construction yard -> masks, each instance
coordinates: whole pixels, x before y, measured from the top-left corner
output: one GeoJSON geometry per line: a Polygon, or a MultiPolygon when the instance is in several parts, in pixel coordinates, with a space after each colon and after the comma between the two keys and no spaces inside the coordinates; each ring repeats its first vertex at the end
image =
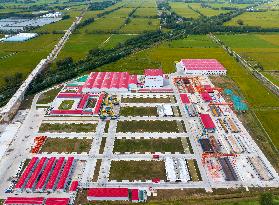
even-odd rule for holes
{"type": "MultiPolygon", "coordinates": [[[[103,196],[110,200],[145,202],[149,197],[154,198],[162,190],[202,190],[206,192],[214,192],[225,189],[240,189],[244,187],[248,190],[252,187],[278,187],[278,174],[246,129],[237,116],[248,112],[249,107],[233,88],[224,82],[226,88],[215,86],[211,80],[218,82],[214,77],[210,78],[206,75],[225,75],[226,71],[218,61],[210,59],[201,60],[182,60],[176,64],[177,73],[163,74],[162,69],[146,69],[144,75],[131,75],[126,72],[94,72],[66,83],[49,104],[49,98],[56,90],[43,94],[39,106],[49,105],[44,108],[33,107],[35,114],[26,116],[24,123],[33,121],[32,127],[26,125],[23,130],[18,132],[22,158],[10,163],[19,172],[11,174],[16,180],[3,182],[1,188],[14,195],[43,197],[45,201],[53,196],[60,195],[68,199],[69,203],[74,203],[78,188],[82,190],[88,189],[85,196],[87,201],[103,200],[103,196]],[[199,66],[214,67],[213,71],[206,71],[210,74],[185,74],[180,70],[183,63],[194,67],[199,66]],[[115,199],[109,193],[118,193],[115,199]],[[23,169],[21,164],[28,160],[23,169]],[[21,134],[28,132],[28,136],[21,134]]],[[[191,70],[184,72],[199,72],[191,70]]]]}

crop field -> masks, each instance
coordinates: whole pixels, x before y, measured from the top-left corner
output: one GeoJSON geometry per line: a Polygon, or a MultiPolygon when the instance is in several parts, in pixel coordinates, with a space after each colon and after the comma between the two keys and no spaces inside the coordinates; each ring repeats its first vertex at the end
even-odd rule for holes
{"type": "Polygon", "coordinates": [[[141,1],[141,7],[148,8],[157,8],[156,1],[157,0],[143,0],[145,1],[141,1]]]}
{"type": "MultiPolygon", "coordinates": [[[[268,74],[267,72],[278,71],[279,69],[278,65],[279,63],[279,41],[278,39],[279,35],[273,34],[242,34],[238,35],[219,35],[220,39],[227,45],[231,47],[242,56],[252,63],[251,64],[259,63],[263,66],[265,73],[263,74],[268,74]]],[[[278,80],[279,80],[278,76],[270,74],[271,75],[266,75],[272,82],[278,85],[278,80]]]]}
{"type": "Polygon", "coordinates": [[[157,9],[155,8],[138,8],[134,14],[134,16],[139,17],[156,17],[157,15],[157,9]]]}
{"type": "Polygon", "coordinates": [[[80,29],[81,32],[90,33],[105,32],[107,33],[112,32],[117,30],[124,24],[125,20],[125,18],[117,18],[119,17],[112,18],[108,15],[106,16],[101,18],[92,23],[87,26],[83,27],[85,28],[80,29]]]}
{"type": "Polygon", "coordinates": [[[177,152],[184,153],[184,150],[180,138],[175,138],[177,139],[117,139],[114,146],[114,152],[122,152],[120,153],[129,152],[133,152],[131,153],[138,152],[144,153],[147,152],[170,152],[174,153],[177,152]]]}
{"type": "Polygon", "coordinates": [[[221,3],[217,2],[219,3],[210,3],[210,6],[214,8],[217,8],[222,9],[222,7],[237,8],[245,8],[251,5],[252,4],[245,4],[231,3],[227,2],[221,3]]]}
{"type": "Polygon", "coordinates": [[[263,28],[279,28],[279,20],[278,22],[279,16],[279,11],[266,11],[264,12],[246,12],[232,19],[224,24],[224,25],[231,26],[240,26],[237,22],[239,19],[242,20],[244,25],[251,26],[259,26],[263,28]]]}
{"type": "MultiPolygon", "coordinates": [[[[279,110],[274,110],[270,109],[272,110],[268,110],[262,111],[263,110],[256,111],[256,114],[259,119],[262,123],[267,133],[269,133],[270,137],[271,137],[272,141],[275,145],[275,146],[279,147],[279,137],[278,139],[279,133],[278,119],[279,117],[279,110]]],[[[278,104],[279,106],[279,103],[278,104]]]]}
{"type": "Polygon", "coordinates": [[[92,34],[81,33],[77,34],[72,34],[69,39],[65,46],[61,51],[61,52],[57,58],[62,59],[66,57],[71,57],[75,60],[77,60],[85,57],[91,49],[98,48],[109,36],[109,34],[92,34]]]}
{"type": "Polygon", "coordinates": [[[267,2],[269,3],[262,4],[256,8],[262,9],[275,10],[279,10],[279,6],[278,2],[279,4],[278,0],[274,0],[274,1],[267,2]]]}
{"type": "Polygon", "coordinates": [[[195,19],[199,17],[200,15],[200,14],[194,11],[187,6],[189,5],[183,2],[171,2],[170,5],[173,11],[179,15],[186,18],[193,18],[195,19]]]}
{"type": "Polygon", "coordinates": [[[230,12],[227,10],[216,10],[209,8],[203,8],[202,9],[201,4],[197,3],[189,3],[190,6],[195,10],[197,10],[203,14],[203,15],[208,16],[215,16],[220,14],[230,12]]]}
{"type": "Polygon", "coordinates": [[[277,72],[267,72],[263,71],[265,72],[260,72],[272,82],[276,85],[279,86],[279,73],[277,72]]]}
{"type": "Polygon", "coordinates": [[[107,16],[110,18],[127,18],[128,14],[134,9],[132,8],[124,8],[126,7],[122,8],[113,12],[107,16]]]}
{"type": "Polygon", "coordinates": [[[130,23],[126,24],[120,31],[120,32],[125,33],[141,33],[145,31],[153,31],[159,29],[160,23],[159,19],[145,18],[132,18],[130,23]]]}
{"type": "Polygon", "coordinates": [[[176,40],[166,43],[165,45],[170,48],[207,48],[217,48],[218,46],[210,39],[205,35],[191,35],[186,38],[178,40],[176,40]]]}
{"type": "Polygon", "coordinates": [[[45,58],[48,54],[54,47],[57,42],[61,36],[60,34],[46,34],[38,37],[25,42],[0,42],[0,48],[2,55],[6,54],[12,54],[4,58],[0,59],[0,85],[2,84],[5,77],[15,74],[16,72],[23,73],[25,77],[31,71],[32,71],[42,58],[45,58]]]}
{"type": "Polygon", "coordinates": [[[102,48],[107,49],[111,49],[115,47],[120,43],[122,43],[129,39],[133,38],[134,36],[134,35],[118,34],[112,34],[107,42],[103,42],[100,46],[102,48]]]}
{"type": "Polygon", "coordinates": [[[92,11],[86,11],[83,18],[81,22],[89,18],[93,18],[91,17],[96,18],[97,16],[97,14],[99,14],[105,11],[103,10],[96,10],[92,11]]]}
{"type": "MultiPolygon", "coordinates": [[[[147,5],[151,5],[153,2],[153,0],[149,1],[151,0],[140,1],[142,0],[134,0],[132,1],[128,0],[124,0],[122,1],[125,6],[125,7],[130,8],[134,8],[138,7],[144,3],[147,5]]],[[[148,7],[150,6],[145,6],[148,7]]]]}

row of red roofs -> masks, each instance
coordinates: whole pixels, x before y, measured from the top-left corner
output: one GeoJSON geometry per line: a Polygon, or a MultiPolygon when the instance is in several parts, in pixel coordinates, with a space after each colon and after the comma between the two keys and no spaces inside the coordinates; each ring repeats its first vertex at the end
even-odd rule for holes
{"type": "Polygon", "coordinates": [[[9,197],[5,200],[4,204],[7,205],[68,205],[70,200],[69,198],[46,198],[46,199],[43,197],[9,197]]]}

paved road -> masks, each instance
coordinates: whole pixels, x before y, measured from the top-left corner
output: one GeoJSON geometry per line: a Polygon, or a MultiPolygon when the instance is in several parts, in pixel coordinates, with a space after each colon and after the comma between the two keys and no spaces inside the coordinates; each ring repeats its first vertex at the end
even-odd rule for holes
{"type": "Polygon", "coordinates": [[[36,110],[35,101],[36,103],[39,95],[36,95],[33,100],[33,103],[30,110],[25,119],[22,126],[20,127],[18,132],[14,138],[9,148],[10,151],[4,156],[0,162],[0,170],[6,170],[0,172],[0,198],[4,191],[10,184],[9,180],[11,176],[15,175],[18,169],[19,164],[26,159],[29,155],[30,150],[33,143],[34,138],[34,134],[38,131],[40,124],[42,121],[44,113],[43,109],[36,110]]]}

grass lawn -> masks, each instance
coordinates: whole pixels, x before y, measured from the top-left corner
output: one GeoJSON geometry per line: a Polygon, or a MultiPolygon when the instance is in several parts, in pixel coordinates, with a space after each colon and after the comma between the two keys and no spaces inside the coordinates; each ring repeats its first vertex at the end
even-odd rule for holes
{"type": "Polygon", "coordinates": [[[263,28],[278,28],[279,26],[278,17],[279,19],[279,11],[267,11],[263,12],[246,12],[232,19],[224,24],[224,25],[231,26],[240,26],[237,24],[237,20],[241,19],[243,21],[244,25],[251,26],[259,26],[263,28]]]}
{"type": "Polygon", "coordinates": [[[109,179],[112,180],[131,180],[129,181],[136,180],[151,180],[154,178],[159,178],[162,180],[166,180],[165,165],[163,161],[112,161],[111,166],[109,179]]]}
{"type": "Polygon", "coordinates": [[[201,177],[197,164],[196,160],[187,160],[187,164],[189,172],[191,177],[191,181],[200,181],[202,180],[201,177]]]}
{"type": "Polygon", "coordinates": [[[117,125],[117,132],[166,132],[171,133],[169,132],[174,132],[178,133],[181,132],[178,126],[178,123],[180,123],[180,121],[119,121],[117,125]]]}
{"type": "Polygon", "coordinates": [[[66,139],[58,138],[47,138],[47,139],[40,152],[49,152],[47,153],[56,152],[60,153],[65,152],[69,152],[67,153],[75,152],[80,153],[85,152],[89,152],[89,151],[91,147],[92,139],[70,139],[64,138],[66,139]]]}
{"type": "Polygon", "coordinates": [[[72,107],[75,101],[73,100],[66,100],[62,101],[63,102],[59,105],[58,109],[61,110],[70,110],[72,107]]]}
{"type": "Polygon", "coordinates": [[[169,138],[170,139],[117,139],[115,142],[114,148],[114,152],[122,152],[120,153],[127,152],[142,152],[140,153],[149,152],[164,152],[162,153],[169,152],[173,153],[177,152],[184,153],[184,150],[180,138],[173,139],[169,138]]]}
{"type": "Polygon", "coordinates": [[[139,98],[133,97],[135,98],[122,98],[121,101],[123,103],[171,103],[171,101],[170,97],[162,98],[164,97],[160,98],[155,97],[153,98],[145,98],[141,97],[139,98]]]}
{"type": "Polygon", "coordinates": [[[159,19],[149,18],[132,18],[131,21],[120,29],[120,33],[133,33],[131,34],[138,33],[142,33],[146,31],[151,31],[158,30],[160,25],[160,23],[159,19]]]}
{"type": "Polygon", "coordinates": [[[93,132],[96,130],[97,124],[65,124],[67,123],[62,124],[56,123],[52,124],[48,123],[42,123],[39,129],[39,132],[79,132],[93,132]]]}
{"type": "Polygon", "coordinates": [[[155,107],[121,107],[120,111],[120,115],[123,116],[157,116],[157,108],[155,107]]]}
{"type": "Polygon", "coordinates": [[[38,98],[37,104],[47,104],[52,102],[58,94],[60,92],[61,88],[62,87],[57,87],[59,88],[55,88],[48,91],[40,95],[39,100],[38,98]]]}
{"type": "Polygon", "coordinates": [[[183,2],[172,2],[168,3],[170,4],[172,10],[179,15],[186,18],[193,18],[195,19],[199,17],[200,15],[200,14],[196,12],[189,8],[187,4],[183,2]]]}

